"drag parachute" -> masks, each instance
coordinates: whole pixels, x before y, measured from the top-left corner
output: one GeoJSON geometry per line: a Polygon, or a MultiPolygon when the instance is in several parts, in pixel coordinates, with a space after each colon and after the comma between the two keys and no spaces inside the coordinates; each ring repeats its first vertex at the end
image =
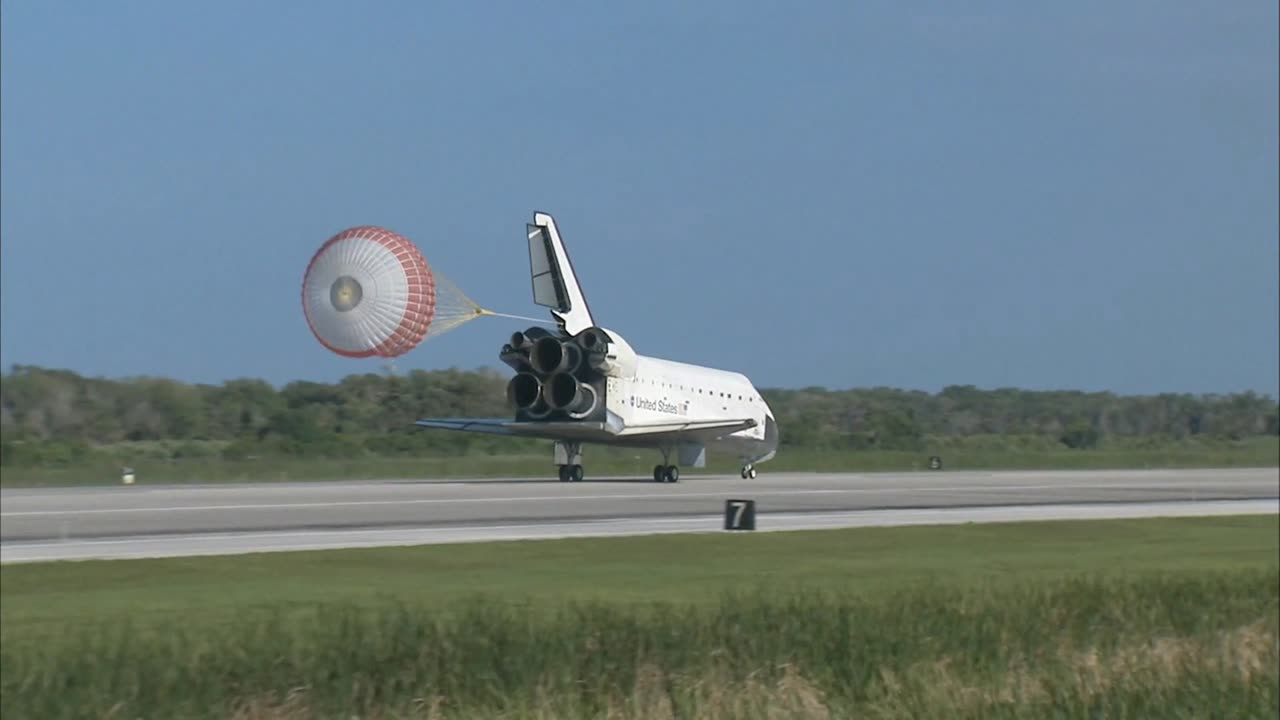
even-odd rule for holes
{"type": "Polygon", "coordinates": [[[395,358],[411,350],[426,339],[438,335],[475,318],[495,313],[482,309],[428,263],[418,248],[407,238],[378,226],[365,225],[349,228],[331,237],[313,256],[303,278],[302,303],[308,325],[318,341],[333,353],[352,358],[378,357],[395,358]]]}

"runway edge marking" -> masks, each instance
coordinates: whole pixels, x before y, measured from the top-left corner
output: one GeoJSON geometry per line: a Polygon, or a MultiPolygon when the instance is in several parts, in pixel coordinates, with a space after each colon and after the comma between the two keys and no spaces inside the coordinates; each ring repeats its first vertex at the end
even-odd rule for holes
{"type": "MultiPolygon", "coordinates": [[[[77,560],[161,558],[382,547],[669,534],[733,534],[718,528],[722,515],[705,516],[549,523],[387,530],[358,530],[311,532],[321,540],[272,546],[248,544],[218,548],[221,543],[259,539],[289,539],[282,533],[217,534],[187,536],[187,550],[175,549],[173,537],[164,538],[168,551],[152,552],[128,547],[155,542],[160,538],[142,536],[131,539],[0,544],[0,564],[77,560]],[[350,542],[350,534],[384,533],[388,539],[350,542]],[[116,553],[95,551],[108,545],[117,548],[116,553]],[[705,529],[688,526],[705,522],[705,529]],[[535,530],[520,534],[522,528],[535,530]]],[[[1236,515],[1280,514],[1280,498],[1242,501],[1166,502],[1132,504],[1018,505],[957,508],[857,511],[843,511],[828,513],[760,513],[758,531],[795,531],[921,525],[977,524],[1066,520],[1095,520],[1236,515]]]]}

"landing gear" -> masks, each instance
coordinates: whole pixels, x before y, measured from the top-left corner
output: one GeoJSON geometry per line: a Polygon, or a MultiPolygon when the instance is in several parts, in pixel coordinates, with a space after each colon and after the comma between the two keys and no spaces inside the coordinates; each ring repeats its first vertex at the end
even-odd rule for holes
{"type": "Polygon", "coordinates": [[[660,465],[655,466],[653,472],[653,478],[655,482],[661,482],[674,483],[679,481],[680,474],[678,466],[673,465],[660,465]]]}
{"type": "Polygon", "coordinates": [[[584,475],[584,471],[581,464],[582,458],[581,443],[576,441],[555,441],[553,462],[559,466],[559,478],[561,482],[582,482],[584,475]]]}
{"type": "Polygon", "coordinates": [[[679,481],[680,473],[678,467],[670,462],[672,448],[668,447],[662,447],[663,463],[655,466],[653,472],[653,478],[655,482],[675,483],[679,481]]]}
{"type": "Polygon", "coordinates": [[[742,469],[740,474],[743,479],[753,479],[757,477],[757,472],[753,465],[748,462],[742,469]]]}
{"type": "Polygon", "coordinates": [[[561,482],[581,482],[584,478],[584,469],[582,465],[578,464],[572,464],[568,465],[561,465],[559,468],[559,478],[561,482]]]}

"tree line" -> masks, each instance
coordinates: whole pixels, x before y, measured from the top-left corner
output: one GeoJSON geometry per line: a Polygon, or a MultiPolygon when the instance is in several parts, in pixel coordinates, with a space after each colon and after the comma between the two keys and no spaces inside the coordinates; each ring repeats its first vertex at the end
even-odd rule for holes
{"type": "MultiPolygon", "coordinates": [[[[411,421],[422,416],[504,417],[512,414],[504,396],[508,375],[492,370],[415,370],[402,375],[355,373],[335,383],[295,381],[278,388],[260,379],[237,379],[218,384],[193,384],[155,377],[116,379],[88,377],[66,370],[19,365],[0,377],[0,461],[7,465],[73,461],[103,445],[167,441],[176,456],[214,453],[228,459],[265,455],[322,456],[449,454],[505,449],[532,441],[417,429],[411,421]]],[[[1274,398],[1251,392],[1215,395],[1172,394],[1119,395],[1108,392],[1040,391],[950,386],[936,393],[889,388],[833,390],[818,387],[761,390],[780,421],[782,447],[818,450],[916,450],[940,439],[980,436],[1020,437],[1072,448],[1087,448],[1139,439],[1164,442],[1191,439],[1234,440],[1280,433],[1280,411],[1274,398]]]]}

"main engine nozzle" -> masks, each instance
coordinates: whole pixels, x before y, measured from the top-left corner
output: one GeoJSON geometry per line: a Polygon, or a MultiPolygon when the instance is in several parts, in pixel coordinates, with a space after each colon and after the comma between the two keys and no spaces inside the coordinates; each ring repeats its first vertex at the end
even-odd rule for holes
{"type": "Polygon", "coordinates": [[[591,385],[581,382],[568,373],[562,372],[554,375],[546,381],[543,390],[543,395],[551,408],[565,411],[571,418],[579,419],[588,415],[595,410],[598,400],[597,392],[591,385]]]}
{"type": "Polygon", "coordinates": [[[551,337],[551,332],[543,328],[534,326],[524,331],[517,331],[512,334],[509,343],[513,349],[520,350],[528,350],[532,348],[536,341],[544,337],[551,337]]]}
{"type": "Polygon", "coordinates": [[[608,350],[609,339],[601,329],[595,327],[591,327],[581,332],[576,338],[577,342],[588,355],[603,354],[608,350]]]}
{"type": "Polygon", "coordinates": [[[516,375],[509,381],[506,391],[508,401],[520,410],[527,410],[533,408],[542,398],[542,387],[537,377],[531,373],[521,372],[516,375]]]}
{"type": "Polygon", "coordinates": [[[546,336],[536,340],[530,353],[530,363],[534,371],[545,376],[563,372],[571,373],[577,370],[582,361],[582,353],[576,344],[560,340],[556,337],[546,336]]]}

